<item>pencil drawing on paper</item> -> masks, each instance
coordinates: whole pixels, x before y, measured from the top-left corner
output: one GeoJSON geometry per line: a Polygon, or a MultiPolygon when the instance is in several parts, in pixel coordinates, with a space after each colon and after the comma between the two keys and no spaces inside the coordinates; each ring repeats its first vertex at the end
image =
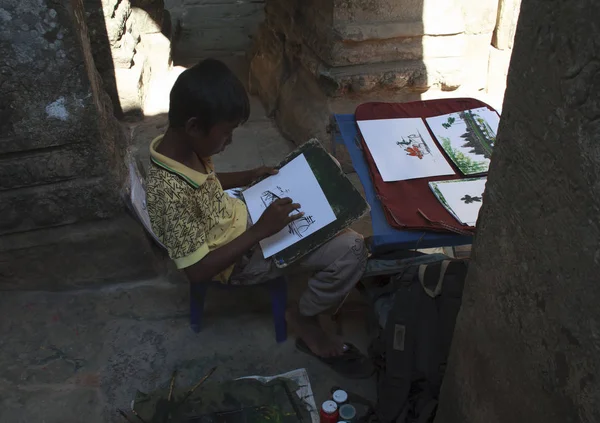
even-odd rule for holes
{"type": "MultiPolygon", "coordinates": [[[[299,238],[302,238],[304,233],[310,228],[310,226],[316,222],[312,216],[306,216],[306,215],[301,218],[292,222],[288,225],[288,229],[289,233],[295,235],[299,238]]],[[[271,204],[279,199],[284,198],[283,196],[289,193],[289,190],[277,186],[278,193],[269,190],[262,193],[260,197],[265,209],[271,205],[271,204]]],[[[300,213],[302,210],[296,210],[295,213],[300,213]]]]}

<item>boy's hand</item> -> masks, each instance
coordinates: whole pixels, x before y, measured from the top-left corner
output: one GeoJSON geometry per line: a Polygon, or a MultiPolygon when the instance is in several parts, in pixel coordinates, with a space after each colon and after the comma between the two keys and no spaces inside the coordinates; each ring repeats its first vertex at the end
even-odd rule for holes
{"type": "Polygon", "coordinates": [[[262,239],[266,238],[277,233],[290,223],[304,216],[304,212],[291,214],[295,210],[300,209],[300,204],[295,203],[289,198],[282,198],[274,202],[267,208],[254,227],[262,239]]]}
{"type": "Polygon", "coordinates": [[[263,166],[252,170],[252,182],[264,176],[268,176],[277,174],[279,171],[276,169],[271,167],[263,166]]]}

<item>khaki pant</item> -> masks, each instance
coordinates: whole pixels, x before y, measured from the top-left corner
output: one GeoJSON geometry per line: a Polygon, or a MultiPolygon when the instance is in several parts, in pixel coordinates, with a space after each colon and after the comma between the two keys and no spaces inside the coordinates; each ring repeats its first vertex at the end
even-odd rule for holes
{"type": "Polygon", "coordinates": [[[299,305],[301,315],[314,316],[330,308],[337,306],[352,289],[363,275],[367,260],[367,252],[362,235],[350,230],[346,230],[325,244],[288,267],[283,269],[277,268],[271,259],[264,259],[260,248],[255,248],[248,257],[236,266],[230,279],[230,284],[254,284],[263,283],[278,277],[302,271],[312,272],[312,276],[308,279],[308,287],[301,297],[299,305]]]}

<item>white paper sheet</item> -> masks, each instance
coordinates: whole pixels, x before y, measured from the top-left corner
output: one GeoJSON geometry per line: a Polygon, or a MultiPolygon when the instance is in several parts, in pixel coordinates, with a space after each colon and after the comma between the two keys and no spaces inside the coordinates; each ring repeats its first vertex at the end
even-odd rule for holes
{"type": "Polygon", "coordinates": [[[296,392],[298,396],[304,403],[311,417],[312,423],[319,423],[319,412],[316,406],[314,396],[308,375],[306,369],[302,368],[285,373],[270,377],[258,376],[253,376],[243,377],[239,379],[255,379],[263,383],[267,383],[277,378],[286,378],[295,382],[299,387],[296,392]]]}
{"type": "Polygon", "coordinates": [[[260,242],[264,258],[268,258],[297,242],[336,220],[336,217],[330,205],[303,154],[301,154],[280,169],[278,174],[272,176],[245,190],[243,195],[252,220],[255,224],[270,204],[279,198],[290,197],[296,203],[301,205],[300,211],[305,213],[304,217],[293,222],[278,233],[260,242]]]}
{"type": "Polygon", "coordinates": [[[358,121],[359,128],[380,173],[385,182],[454,174],[453,170],[431,137],[421,118],[408,118],[406,119],[389,119],[358,121]]]}
{"type": "Polygon", "coordinates": [[[472,117],[471,122],[477,126],[470,130],[461,112],[427,118],[426,121],[439,143],[463,174],[470,175],[487,172],[488,170],[500,118],[496,113],[486,108],[479,108],[464,111],[472,117]]]}
{"type": "Polygon", "coordinates": [[[469,226],[475,226],[477,219],[483,200],[483,195],[487,178],[479,178],[477,179],[466,179],[449,181],[429,182],[430,186],[442,204],[462,223],[469,226]]]}

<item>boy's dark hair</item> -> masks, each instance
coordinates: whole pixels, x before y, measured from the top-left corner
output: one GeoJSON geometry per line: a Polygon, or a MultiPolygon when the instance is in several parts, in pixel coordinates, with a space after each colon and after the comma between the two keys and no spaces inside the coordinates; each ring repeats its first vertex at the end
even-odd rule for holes
{"type": "Polygon", "coordinates": [[[214,59],[206,59],[181,73],[170,92],[169,123],[171,127],[178,128],[184,127],[187,120],[194,117],[198,119],[200,128],[207,132],[216,124],[223,121],[244,123],[248,120],[250,112],[249,98],[242,83],[224,63],[214,59]]]}

